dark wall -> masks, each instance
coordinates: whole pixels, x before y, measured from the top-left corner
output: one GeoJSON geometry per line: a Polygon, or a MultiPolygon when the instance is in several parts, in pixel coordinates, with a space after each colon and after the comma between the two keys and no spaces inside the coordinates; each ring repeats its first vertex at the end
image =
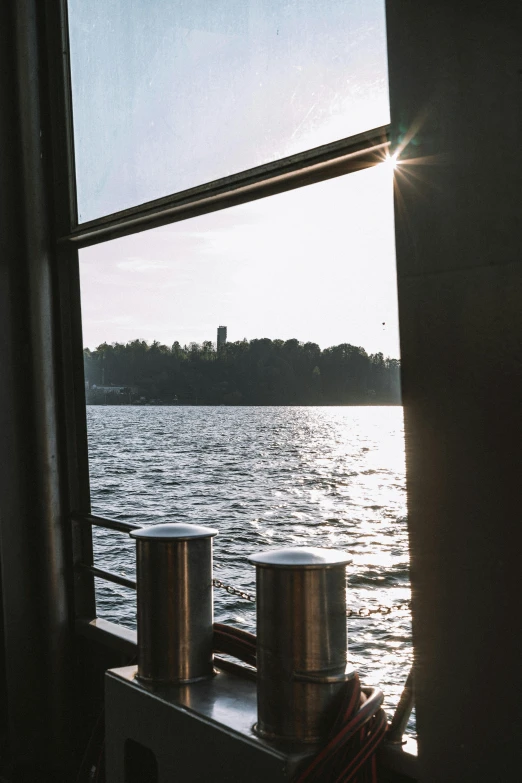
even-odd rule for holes
{"type": "Polygon", "coordinates": [[[57,385],[54,277],[54,257],[49,236],[50,210],[47,194],[49,181],[49,147],[42,96],[43,46],[42,3],[26,0],[2,2],[0,16],[0,364],[0,549],[9,746],[16,781],[36,780],[58,782],[69,779],[71,732],[71,689],[73,658],[71,583],[72,559],[68,550],[70,523],[64,514],[57,385]]]}
{"type": "Polygon", "coordinates": [[[391,0],[387,3],[393,142],[405,144],[396,180],[396,232],[413,600],[417,714],[422,781],[501,781],[518,778],[522,768],[521,711],[514,694],[522,692],[520,621],[521,570],[520,565],[520,484],[522,473],[522,254],[520,200],[522,189],[522,5],[518,2],[419,2],[415,0],[391,0]]]}

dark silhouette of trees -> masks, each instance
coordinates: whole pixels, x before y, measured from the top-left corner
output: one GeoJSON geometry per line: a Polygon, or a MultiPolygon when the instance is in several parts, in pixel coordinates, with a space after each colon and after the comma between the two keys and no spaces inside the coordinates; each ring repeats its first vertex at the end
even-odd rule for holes
{"type": "Polygon", "coordinates": [[[139,339],[126,343],[101,344],[95,351],[84,350],[87,402],[150,402],[225,405],[331,405],[400,404],[400,363],[398,359],[385,358],[382,353],[368,355],[364,349],[346,343],[321,350],[317,344],[309,342],[303,344],[296,339],[284,340],[260,339],[227,342],[218,353],[210,341],[181,346],[176,340],[170,348],[155,341],[151,344],[139,339]],[[119,395],[106,393],[112,386],[126,388],[119,395]]]}

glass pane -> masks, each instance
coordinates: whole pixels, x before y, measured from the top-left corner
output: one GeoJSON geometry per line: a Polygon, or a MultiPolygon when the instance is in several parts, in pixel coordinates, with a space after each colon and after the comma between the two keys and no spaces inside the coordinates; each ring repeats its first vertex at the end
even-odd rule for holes
{"type": "Polygon", "coordinates": [[[88,0],[69,0],[69,14],[79,218],[82,222],[185,189],[382,125],[389,121],[383,0],[195,0],[189,3],[179,0],[88,0]]]}
{"type": "MultiPolygon", "coordinates": [[[[391,167],[383,166],[92,247],[80,252],[85,355],[92,506],[95,513],[142,523],[180,521],[211,525],[220,529],[215,541],[215,576],[253,593],[254,569],[245,561],[248,553],[279,546],[328,546],[349,550],[355,562],[349,571],[349,601],[352,608],[393,605],[393,615],[349,620],[350,657],[365,680],[382,685],[390,711],[397,702],[411,659],[404,450],[398,367],[399,355],[391,167]],[[219,326],[227,326],[224,346],[216,347],[219,326]]],[[[95,529],[95,562],[128,576],[134,575],[133,544],[127,537],[95,529]]],[[[133,627],[135,609],[124,588],[98,583],[98,614],[133,627]]],[[[255,605],[216,589],[215,619],[255,630],[255,605]]]]}

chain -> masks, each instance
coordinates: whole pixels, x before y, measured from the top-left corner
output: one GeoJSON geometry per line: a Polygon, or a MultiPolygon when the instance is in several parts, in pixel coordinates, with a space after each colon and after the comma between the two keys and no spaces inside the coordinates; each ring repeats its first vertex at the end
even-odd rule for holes
{"type": "MultiPolygon", "coordinates": [[[[357,609],[348,609],[346,613],[347,617],[354,617],[365,619],[377,614],[385,616],[398,612],[401,609],[409,608],[409,602],[406,602],[396,607],[388,605],[380,605],[373,607],[361,607],[357,609]]],[[[236,596],[244,600],[252,602],[256,601],[255,595],[226,583],[219,579],[215,578],[211,581],[214,587],[222,589],[231,595],[236,596]]]]}
{"type": "Polygon", "coordinates": [[[212,581],[213,586],[224,590],[230,594],[251,602],[255,602],[256,599],[254,595],[248,592],[235,587],[229,584],[225,583],[219,579],[214,578],[212,581]]]}
{"type": "Polygon", "coordinates": [[[385,616],[392,614],[397,614],[402,609],[410,606],[407,604],[403,604],[396,607],[394,607],[387,605],[380,605],[373,607],[361,607],[357,609],[348,609],[346,613],[346,617],[355,617],[365,619],[377,614],[385,616]]]}

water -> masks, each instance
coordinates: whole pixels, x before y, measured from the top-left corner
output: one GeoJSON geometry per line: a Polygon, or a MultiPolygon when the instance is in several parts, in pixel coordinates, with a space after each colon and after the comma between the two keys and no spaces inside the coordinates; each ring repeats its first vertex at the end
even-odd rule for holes
{"type": "MultiPolygon", "coordinates": [[[[354,559],[348,570],[348,605],[355,608],[385,604],[402,608],[391,615],[348,619],[349,656],[366,684],[378,684],[385,692],[387,711],[393,711],[411,664],[407,528],[402,407],[173,407],[89,406],[88,415],[91,486],[93,513],[144,524],[181,521],[209,525],[220,530],[214,541],[215,577],[255,593],[255,572],[245,559],[253,552],[281,546],[326,546],[348,551],[354,559]]],[[[134,543],[121,533],[94,529],[96,564],[134,579],[134,543]]],[[[135,594],[127,589],[101,582],[97,584],[98,616],[135,628],[135,594]]],[[[255,605],[215,589],[215,620],[255,631],[255,605]]]]}

